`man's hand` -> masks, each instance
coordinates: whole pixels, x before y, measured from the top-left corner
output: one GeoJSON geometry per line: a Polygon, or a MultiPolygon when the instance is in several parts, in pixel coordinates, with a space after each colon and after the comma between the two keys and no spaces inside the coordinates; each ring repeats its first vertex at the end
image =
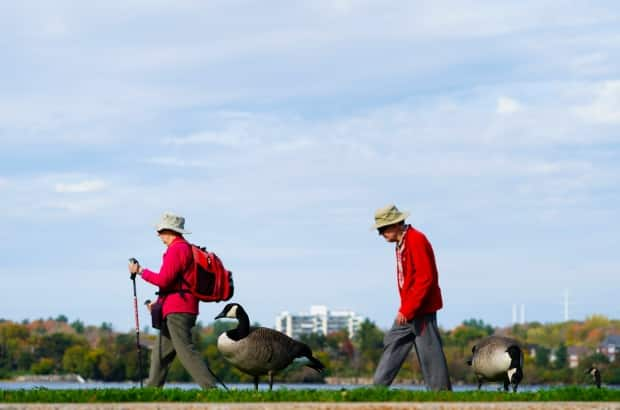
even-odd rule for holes
{"type": "Polygon", "coordinates": [[[395,323],[400,326],[406,325],[408,322],[407,318],[400,312],[398,312],[396,317],[395,319],[395,323]]]}

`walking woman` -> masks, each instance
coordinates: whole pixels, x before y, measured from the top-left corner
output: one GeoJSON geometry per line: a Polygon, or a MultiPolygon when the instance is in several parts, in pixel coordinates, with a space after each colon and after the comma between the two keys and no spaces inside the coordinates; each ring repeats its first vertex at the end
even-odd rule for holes
{"type": "Polygon", "coordinates": [[[196,323],[199,300],[188,291],[186,278],[194,264],[191,246],[182,235],[191,233],[184,229],[185,221],[183,217],[166,212],[156,226],[158,236],[167,248],[163,256],[163,262],[159,272],[155,272],[144,268],[138,264],[130,262],[129,267],[130,273],[139,275],[146,281],[159,287],[159,298],[152,306],[152,315],[161,308],[161,320],[160,331],[152,351],[150,369],[147,386],[162,387],[171,364],[176,356],[197,384],[206,389],[215,387],[215,381],[205,362],[205,358],[196,350],[192,338],[192,330],[196,323]]]}

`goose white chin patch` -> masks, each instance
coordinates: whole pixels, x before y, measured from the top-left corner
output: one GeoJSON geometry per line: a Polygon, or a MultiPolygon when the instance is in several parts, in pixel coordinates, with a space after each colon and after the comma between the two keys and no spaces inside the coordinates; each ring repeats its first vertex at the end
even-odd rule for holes
{"type": "Polygon", "coordinates": [[[228,312],[226,316],[226,317],[231,318],[236,318],[237,310],[237,305],[234,305],[228,312]]]}
{"type": "Polygon", "coordinates": [[[507,372],[508,377],[509,381],[513,382],[512,381],[512,376],[516,373],[517,369],[515,368],[511,369],[510,368],[507,372]]]}

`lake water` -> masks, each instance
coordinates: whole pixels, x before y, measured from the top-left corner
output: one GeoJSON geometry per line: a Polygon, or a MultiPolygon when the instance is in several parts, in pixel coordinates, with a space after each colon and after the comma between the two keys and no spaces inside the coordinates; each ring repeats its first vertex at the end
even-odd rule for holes
{"type": "MultiPolygon", "coordinates": [[[[0,381],[0,390],[12,390],[41,388],[52,389],[101,389],[114,388],[127,389],[139,387],[139,384],[126,382],[117,383],[111,382],[88,382],[84,383],[70,382],[22,382],[0,381]]],[[[330,390],[353,389],[357,388],[370,387],[366,385],[348,385],[326,384],[274,384],[274,390],[283,389],[295,390],[300,389],[330,390]]],[[[518,391],[535,391],[548,389],[557,387],[558,386],[538,385],[520,385],[518,391]]],[[[167,383],[164,388],[195,389],[199,389],[198,385],[194,383],[167,383]]],[[[249,390],[254,388],[253,384],[237,383],[226,384],[230,389],[243,390],[249,390]]],[[[426,390],[424,386],[407,384],[408,385],[393,385],[392,388],[420,391],[426,390]]],[[[467,391],[476,390],[477,386],[473,385],[457,385],[453,386],[453,391],[467,391]]],[[[483,390],[488,391],[496,391],[502,387],[496,383],[483,386],[483,390]]],[[[259,390],[268,390],[268,383],[260,383],[259,390]]],[[[620,386],[605,386],[609,388],[620,388],[620,386]]]]}

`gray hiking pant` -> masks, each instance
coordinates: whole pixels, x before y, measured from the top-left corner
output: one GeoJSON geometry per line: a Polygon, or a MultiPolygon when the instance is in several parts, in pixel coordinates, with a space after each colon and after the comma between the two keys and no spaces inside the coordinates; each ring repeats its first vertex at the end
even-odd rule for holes
{"type": "Polygon", "coordinates": [[[191,331],[196,322],[196,315],[183,313],[168,314],[163,323],[152,351],[149,377],[146,383],[147,386],[161,387],[165,384],[166,375],[176,355],[181,363],[197,384],[206,389],[216,387],[214,378],[208,369],[204,359],[194,346],[191,331]]]}
{"type": "Polygon", "coordinates": [[[384,336],[384,350],[374,376],[374,385],[390,386],[393,381],[414,345],[425,383],[432,390],[451,390],[451,385],[441,339],[436,322],[436,312],[416,318],[404,325],[400,326],[395,324],[384,336]]]}

